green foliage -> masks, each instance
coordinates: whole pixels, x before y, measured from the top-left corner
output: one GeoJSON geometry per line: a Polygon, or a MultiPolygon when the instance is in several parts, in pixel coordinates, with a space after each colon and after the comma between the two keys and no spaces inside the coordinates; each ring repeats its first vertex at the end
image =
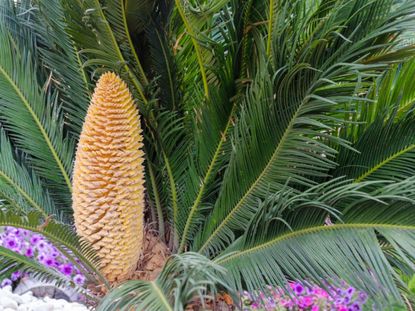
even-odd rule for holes
{"type": "MultiPolygon", "coordinates": [[[[50,218],[44,219],[40,213],[36,212],[31,212],[21,215],[15,211],[5,212],[0,210],[0,226],[11,226],[28,230],[41,234],[54,244],[56,248],[80,269],[81,272],[87,277],[90,282],[107,285],[107,281],[103,277],[98,271],[99,261],[94,252],[88,244],[79,239],[70,226],[65,225],[50,218]],[[78,258],[82,264],[77,263],[78,258]]],[[[8,249],[0,245],[0,255],[4,260],[4,269],[0,270],[0,277],[5,276],[18,264],[25,270],[33,272],[35,277],[48,280],[54,280],[65,283],[69,286],[73,286],[66,277],[52,269],[46,267],[34,258],[29,258],[8,249]]],[[[84,288],[76,288],[80,291],[85,292],[84,288]]]]}
{"type": "MultiPolygon", "coordinates": [[[[75,144],[86,112],[91,86],[101,72],[116,71],[128,83],[140,109],[145,139],[148,203],[152,222],[174,255],[156,281],[130,281],[111,291],[100,306],[104,311],[115,307],[111,303],[116,300],[119,309],[183,310],[194,295],[203,299],[220,287],[230,290],[259,289],[268,284],[280,286],[292,279],[306,279],[318,283],[324,278],[342,278],[355,287],[368,292],[377,303],[385,305],[401,304],[412,283],[405,287],[399,274],[414,274],[415,245],[414,190],[415,142],[414,138],[415,66],[415,48],[407,37],[415,31],[415,2],[408,0],[340,0],[332,1],[282,0],[158,1],[54,0],[18,1],[0,0],[0,161],[0,205],[8,213],[0,214],[0,224],[19,226],[36,231],[40,217],[52,216],[59,221],[70,223],[70,182],[75,144]],[[13,214],[28,214],[27,218],[14,218],[13,214]]],[[[61,222],[53,222],[42,232],[54,242],[71,250],[97,278],[89,281],[100,284],[97,261],[61,222]]],[[[10,270],[18,263],[47,274],[43,269],[5,252],[10,270]]]]}
{"type": "Polygon", "coordinates": [[[222,286],[226,288],[224,278],[226,271],[220,266],[212,262],[207,258],[199,254],[188,252],[188,253],[172,256],[166,264],[163,270],[155,281],[128,281],[112,291],[103,299],[97,310],[106,311],[117,309],[118,310],[128,310],[135,308],[142,310],[167,311],[180,310],[184,311],[187,304],[198,299],[203,306],[207,299],[215,295],[217,286],[222,286]]]}

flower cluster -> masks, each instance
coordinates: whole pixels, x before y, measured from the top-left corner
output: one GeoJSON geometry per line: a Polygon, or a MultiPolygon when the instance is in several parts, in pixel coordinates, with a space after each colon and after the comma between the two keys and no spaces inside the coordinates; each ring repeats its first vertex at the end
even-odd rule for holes
{"type": "MultiPolygon", "coordinates": [[[[80,272],[77,267],[72,264],[52,243],[42,236],[34,233],[28,230],[12,227],[3,227],[0,236],[0,245],[15,252],[37,261],[47,267],[55,270],[74,282],[77,285],[82,286],[85,281],[85,277],[80,272]]],[[[21,271],[16,271],[11,274],[10,279],[4,279],[0,285],[2,287],[12,284],[13,281],[17,281],[22,275],[21,271]]]]}
{"type": "Polygon", "coordinates": [[[325,289],[317,286],[307,286],[300,282],[289,283],[289,291],[278,288],[268,287],[266,291],[251,293],[245,291],[242,295],[243,311],[255,310],[262,311],[277,311],[281,310],[300,311],[358,311],[363,310],[363,306],[367,303],[368,296],[365,292],[359,291],[343,282],[339,287],[329,286],[325,289]]]}

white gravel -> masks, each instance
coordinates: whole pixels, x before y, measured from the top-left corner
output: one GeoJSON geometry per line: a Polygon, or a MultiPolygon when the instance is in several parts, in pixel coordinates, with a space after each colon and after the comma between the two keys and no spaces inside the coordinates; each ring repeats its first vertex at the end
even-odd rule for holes
{"type": "Polygon", "coordinates": [[[68,311],[87,311],[91,310],[84,305],[74,302],[69,302],[65,300],[61,299],[52,299],[48,297],[42,298],[37,298],[33,296],[32,292],[28,292],[22,295],[19,295],[12,292],[11,286],[7,286],[0,289],[0,311],[68,311]]]}

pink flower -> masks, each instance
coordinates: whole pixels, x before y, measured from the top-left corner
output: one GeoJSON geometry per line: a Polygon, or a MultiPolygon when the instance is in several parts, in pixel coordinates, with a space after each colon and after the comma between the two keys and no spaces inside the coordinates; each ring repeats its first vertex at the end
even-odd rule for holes
{"type": "Polygon", "coordinates": [[[319,306],[315,305],[311,308],[311,311],[319,311],[320,310],[319,306]]]}
{"type": "Polygon", "coordinates": [[[301,307],[308,307],[312,306],[314,302],[313,298],[309,296],[305,296],[305,297],[300,298],[299,303],[300,306],[301,304],[301,307]]]}

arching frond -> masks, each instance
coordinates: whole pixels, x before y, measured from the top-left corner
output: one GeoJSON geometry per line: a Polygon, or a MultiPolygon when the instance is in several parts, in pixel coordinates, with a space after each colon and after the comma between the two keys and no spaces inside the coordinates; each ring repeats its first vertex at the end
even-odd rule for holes
{"type": "Polygon", "coordinates": [[[195,253],[185,253],[183,254],[174,256],[169,260],[156,280],[152,281],[129,281],[112,290],[103,300],[97,309],[101,311],[120,310],[129,310],[134,307],[141,310],[168,311],[173,311],[185,310],[186,305],[196,299],[203,305],[207,299],[215,296],[216,288],[222,286],[227,287],[223,280],[225,272],[220,266],[213,263],[207,258],[195,253]]]}
{"type": "Polygon", "coordinates": [[[415,70],[415,62],[412,60],[404,64],[395,66],[383,76],[379,80],[368,95],[371,102],[362,104],[360,108],[353,117],[354,124],[340,131],[340,136],[353,142],[353,147],[356,151],[340,149],[338,160],[339,167],[334,171],[334,175],[339,176],[345,175],[349,178],[353,178],[357,181],[382,179],[400,181],[414,175],[415,147],[415,141],[413,133],[415,129],[415,122],[413,111],[415,100],[415,83],[413,77],[415,70]]]}
{"type": "Polygon", "coordinates": [[[321,284],[326,280],[336,281],[341,279],[368,292],[381,307],[393,304],[401,299],[397,287],[399,280],[392,267],[393,262],[389,262],[383,251],[380,240],[385,241],[399,252],[400,261],[412,262],[415,257],[414,244],[415,224],[413,215],[414,197],[414,179],[412,178],[398,184],[386,185],[379,188],[377,192],[368,195],[363,189],[371,184],[364,184],[360,191],[355,184],[338,187],[327,191],[326,203],[344,213],[341,220],[332,219],[333,224],[324,224],[327,213],[321,205],[325,200],[315,200],[306,202],[301,199],[303,193],[281,203],[277,201],[271,213],[260,217],[251,223],[251,228],[256,230],[254,237],[249,229],[244,236],[229,248],[229,252],[217,258],[215,262],[227,268],[232,281],[237,288],[259,289],[268,284],[283,286],[289,280],[298,279],[321,284]],[[284,221],[285,225],[275,225],[280,221],[284,221]],[[254,226],[258,221],[262,221],[261,226],[254,226]],[[346,190],[343,195],[337,196],[342,192],[341,189],[346,190]]]}
{"type": "Polygon", "coordinates": [[[22,216],[13,212],[8,212],[0,211],[0,226],[11,226],[28,230],[41,234],[54,244],[54,246],[85,274],[88,279],[97,283],[107,284],[107,282],[103,276],[98,272],[99,262],[94,252],[91,248],[90,245],[80,240],[78,236],[74,232],[70,226],[58,222],[50,218],[44,218],[39,212],[31,212],[22,216]],[[81,264],[80,265],[76,259],[80,260],[81,264]]]}
{"type": "Polygon", "coordinates": [[[56,209],[53,202],[47,192],[43,187],[40,180],[33,172],[29,173],[29,171],[25,166],[22,161],[18,162],[14,155],[13,149],[2,127],[0,129],[0,196],[8,201],[14,208],[18,208],[22,211],[36,210],[45,217],[51,216],[53,215],[59,219],[62,217],[56,209]]]}
{"type": "Polygon", "coordinates": [[[40,43],[38,48],[44,65],[51,73],[51,80],[55,87],[59,89],[63,102],[62,107],[65,112],[65,119],[75,136],[79,136],[89,103],[90,87],[90,83],[88,74],[83,66],[83,60],[80,55],[79,50],[68,31],[67,13],[65,12],[62,0],[38,0],[37,4],[39,12],[36,15],[36,20],[34,25],[29,25],[34,28],[37,38],[40,43]]]}
{"type": "Polygon", "coordinates": [[[124,2],[120,0],[114,1],[108,1],[111,10],[106,10],[106,7],[102,6],[99,0],[88,0],[80,2],[75,1],[65,2],[69,31],[75,43],[81,50],[81,52],[87,59],[84,63],[84,67],[91,68],[96,72],[104,72],[110,70],[118,73],[130,86],[134,87],[133,92],[137,99],[144,103],[148,102],[142,81],[144,81],[144,76],[138,61],[134,48],[131,44],[124,9],[124,2]],[[135,72],[134,65],[138,66],[140,76],[135,72]],[[135,63],[129,63],[134,60],[130,56],[134,58],[135,63]],[[123,55],[126,51],[128,55],[123,55]]]}
{"type": "MultiPolygon", "coordinates": [[[[282,41],[287,45],[283,48],[276,46],[271,69],[262,66],[246,97],[243,109],[235,128],[233,139],[233,150],[220,192],[211,216],[213,220],[209,222],[197,237],[194,248],[210,254],[217,252],[232,241],[241,229],[245,227],[254,213],[256,200],[265,198],[269,194],[280,190],[286,183],[297,188],[313,186],[316,179],[328,177],[328,172],[336,166],[334,159],[337,152],[332,146],[341,145],[348,149],[347,143],[332,133],[337,126],[345,123],[337,117],[343,105],[356,99],[356,93],[368,91],[366,86],[360,82],[365,74],[380,74],[387,68],[384,61],[377,63],[373,59],[371,64],[364,63],[364,59],[376,54],[387,54],[394,41],[387,42],[383,45],[374,45],[375,40],[385,40],[386,34],[397,33],[400,28],[409,22],[407,18],[398,19],[399,14],[415,12],[415,5],[407,5],[398,13],[386,13],[383,9],[376,22],[365,24],[366,32],[356,33],[350,29],[357,13],[372,15],[377,11],[375,2],[368,5],[357,1],[354,9],[348,6],[336,6],[335,10],[327,12],[327,20],[320,31],[310,34],[308,40],[303,40],[290,44],[291,38],[303,35],[302,22],[311,13],[303,10],[300,1],[291,7],[287,1],[286,12],[278,17],[290,21],[286,23],[276,23],[282,27],[278,36],[274,37],[273,44],[277,45],[282,41]],[[340,36],[332,34],[334,28],[345,33],[340,36]],[[327,52],[330,46],[335,47],[335,52],[327,52]],[[297,18],[288,18],[292,14],[297,18]]],[[[264,49],[258,44],[259,53],[265,53],[264,49]]]]}
{"type": "Polygon", "coordinates": [[[10,136],[17,147],[29,155],[31,165],[38,175],[45,179],[50,190],[54,193],[59,193],[59,201],[69,207],[71,187],[70,176],[72,168],[73,150],[74,150],[73,141],[65,135],[63,128],[63,117],[57,102],[57,95],[49,90],[47,85],[43,87],[37,78],[35,61],[32,57],[33,46],[30,46],[31,42],[30,33],[21,42],[17,42],[11,37],[11,33],[1,25],[0,38],[1,45],[0,56],[0,119],[6,129],[10,132],[10,136]]]}

